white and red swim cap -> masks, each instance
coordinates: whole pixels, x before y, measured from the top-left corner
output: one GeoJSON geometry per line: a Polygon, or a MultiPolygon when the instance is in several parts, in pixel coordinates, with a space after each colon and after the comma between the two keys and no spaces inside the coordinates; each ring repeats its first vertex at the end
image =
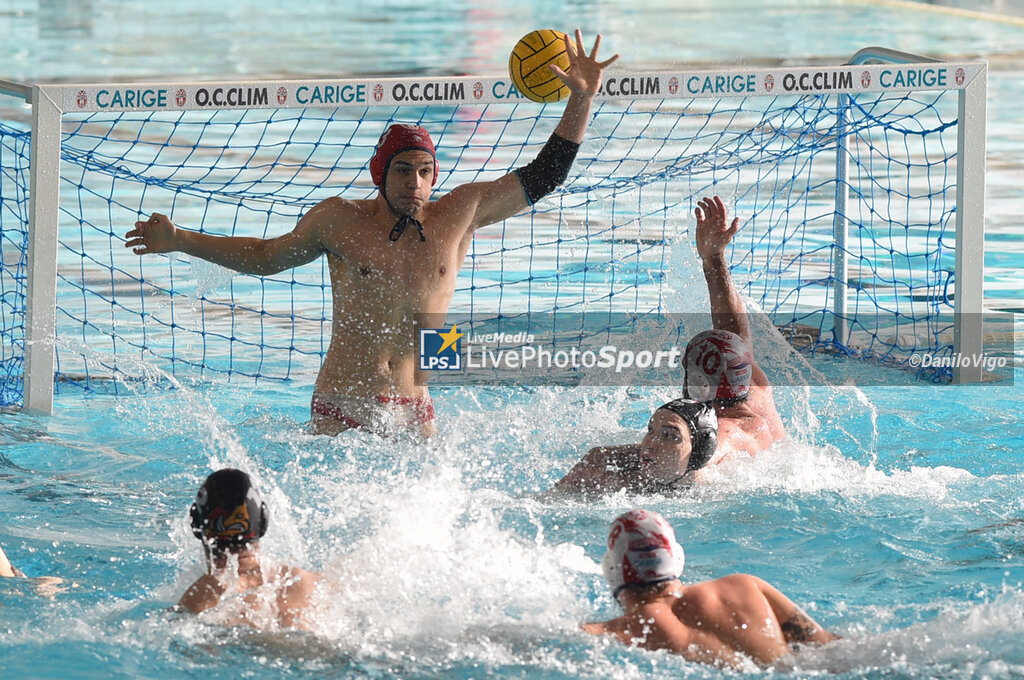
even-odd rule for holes
{"type": "Polygon", "coordinates": [[[698,334],[688,343],[684,357],[685,385],[685,394],[688,398],[703,402],[718,401],[737,401],[748,397],[752,377],[753,356],[746,342],[737,334],[724,330],[714,329],[698,334]]]}
{"type": "Polygon", "coordinates": [[[604,575],[616,598],[624,587],[632,585],[650,585],[678,578],[683,572],[685,557],[683,549],[676,541],[674,530],[659,513],[635,508],[619,516],[611,525],[607,543],[607,550],[602,560],[604,575]]]}
{"type": "Polygon", "coordinates": [[[421,125],[396,123],[388,127],[380,137],[374,154],[370,161],[371,179],[377,187],[382,189],[389,165],[395,156],[405,151],[414,150],[421,150],[430,153],[434,158],[434,173],[432,185],[436,183],[439,171],[435,147],[429,134],[421,125]]]}

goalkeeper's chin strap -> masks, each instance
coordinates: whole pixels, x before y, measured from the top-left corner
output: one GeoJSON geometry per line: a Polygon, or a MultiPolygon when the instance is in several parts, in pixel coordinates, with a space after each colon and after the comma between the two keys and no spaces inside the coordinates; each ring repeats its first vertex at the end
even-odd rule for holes
{"type": "Polygon", "coordinates": [[[410,215],[400,215],[391,203],[386,194],[383,182],[380,190],[380,194],[384,199],[390,210],[395,214],[399,216],[395,224],[389,234],[389,241],[396,242],[410,225],[414,225],[418,231],[421,243],[427,240],[424,234],[422,223],[418,220],[410,215]]]}
{"type": "Polygon", "coordinates": [[[410,224],[415,226],[419,233],[420,241],[425,241],[427,240],[424,234],[422,222],[409,215],[404,215],[399,217],[389,234],[389,240],[393,242],[397,241],[402,235],[406,229],[410,224]]]}

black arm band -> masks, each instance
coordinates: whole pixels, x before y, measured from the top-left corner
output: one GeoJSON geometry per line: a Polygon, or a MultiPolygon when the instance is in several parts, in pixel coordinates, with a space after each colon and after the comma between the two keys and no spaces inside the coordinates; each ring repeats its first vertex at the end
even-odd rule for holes
{"type": "Polygon", "coordinates": [[[580,145],[553,133],[536,158],[531,163],[514,171],[518,178],[531,205],[564,182],[573,163],[580,145]]]}

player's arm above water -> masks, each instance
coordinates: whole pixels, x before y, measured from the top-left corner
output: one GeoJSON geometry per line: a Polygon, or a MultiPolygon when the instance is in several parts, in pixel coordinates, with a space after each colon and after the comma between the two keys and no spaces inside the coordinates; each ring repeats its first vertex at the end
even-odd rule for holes
{"type": "Polygon", "coordinates": [[[788,644],[805,644],[809,643],[822,644],[839,639],[838,636],[826,630],[791,600],[773,586],[758,577],[749,577],[755,580],[757,586],[771,607],[780,625],[782,634],[788,644]]]}
{"type": "Polygon", "coordinates": [[[592,448],[583,458],[574,465],[564,477],[555,484],[554,491],[568,493],[602,492],[620,486],[622,473],[636,467],[636,462],[639,458],[640,445],[622,445],[620,446],[604,446],[592,448]]]}
{"type": "Polygon", "coordinates": [[[16,568],[12,566],[1,547],[0,548],[0,577],[22,577],[25,575],[16,568]]]}
{"type": "MultiPolygon", "coordinates": [[[[713,328],[729,331],[740,336],[752,352],[753,346],[752,335],[748,318],[741,298],[733,282],[725,256],[726,248],[739,229],[740,221],[738,217],[729,222],[725,205],[719,196],[701,198],[695,213],[697,222],[695,236],[697,252],[701,259],[705,278],[708,287],[713,328]]],[[[769,384],[767,377],[755,362],[752,367],[753,371],[751,384],[764,387],[769,384]]]]}
{"type": "Polygon", "coordinates": [[[133,229],[127,232],[125,245],[139,255],[155,253],[181,252],[242,273],[258,275],[272,274],[311,262],[326,250],[320,238],[321,228],[332,223],[346,223],[349,202],[339,198],[329,198],[319,203],[300,219],[293,231],[274,238],[265,239],[249,237],[211,235],[175,226],[166,215],[154,212],[148,220],[136,222],[133,229]]]}
{"type": "Polygon", "coordinates": [[[225,590],[224,586],[213,576],[209,574],[204,574],[199,578],[187,589],[173,609],[177,611],[186,611],[197,614],[213,607],[218,603],[225,590]]]}
{"type": "Polygon", "coordinates": [[[569,88],[570,94],[559,123],[535,160],[495,181],[466,184],[455,189],[450,196],[462,206],[472,206],[474,210],[470,231],[511,217],[533,204],[565,181],[589,123],[592,102],[601,85],[603,70],[618,59],[618,54],[602,62],[597,59],[601,38],[598,34],[589,55],[585,50],[581,31],[575,31],[575,48],[570,42],[569,35],[565,37],[570,67],[566,72],[552,65],[552,70],[569,88]]]}
{"type": "Polygon", "coordinates": [[[279,595],[278,611],[284,626],[307,629],[311,629],[313,623],[310,619],[315,607],[315,597],[318,585],[321,581],[321,574],[295,567],[288,567],[284,573],[283,586],[279,595]]]}
{"type": "Polygon", "coordinates": [[[742,301],[732,280],[725,257],[726,248],[739,229],[740,221],[737,216],[729,224],[726,209],[721,197],[715,196],[701,199],[696,210],[696,248],[702,262],[705,278],[708,286],[713,325],[715,329],[727,330],[739,335],[749,344],[751,340],[749,326],[742,301]]]}

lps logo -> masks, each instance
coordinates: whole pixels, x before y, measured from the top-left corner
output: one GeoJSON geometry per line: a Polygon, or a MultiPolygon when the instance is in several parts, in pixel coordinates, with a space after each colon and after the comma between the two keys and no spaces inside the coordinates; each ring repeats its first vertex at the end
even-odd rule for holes
{"type": "Polygon", "coordinates": [[[457,332],[457,328],[454,324],[450,330],[440,329],[420,329],[419,370],[462,370],[460,337],[464,334],[457,332]]]}

